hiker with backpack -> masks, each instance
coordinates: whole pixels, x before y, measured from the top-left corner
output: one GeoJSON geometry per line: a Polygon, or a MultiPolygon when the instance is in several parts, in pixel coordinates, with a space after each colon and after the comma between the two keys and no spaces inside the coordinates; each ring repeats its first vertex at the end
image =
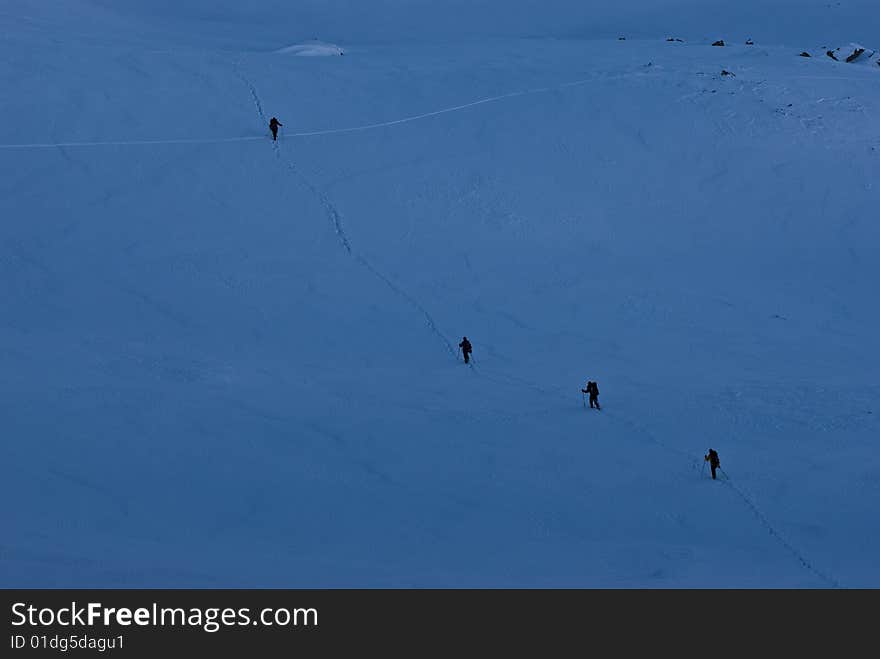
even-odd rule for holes
{"type": "Polygon", "coordinates": [[[581,390],[584,394],[589,394],[589,400],[590,408],[600,410],[601,408],[598,401],[598,397],[599,393],[597,383],[594,381],[588,381],[586,388],[581,390]]]}
{"type": "Polygon", "coordinates": [[[462,353],[465,364],[468,364],[470,360],[470,354],[472,351],[472,346],[466,336],[464,336],[462,342],[459,343],[459,347],[462,353]]]}
{"type": "Polygon", "coordinates": [[[283,125],[274,117],[272,117],[269,123],[269,126],[273,136],[273,141],[277,140],[278,127],[283,125]]]}
{"type": "Polygon", "coordinates": [[[712,479],[716,479],[716,471],[720,466],[720,460],[718,454],[714,449],[710,448],[707,455],[704,457],[704,461],[709,462],[711,471],[712,479]]]}

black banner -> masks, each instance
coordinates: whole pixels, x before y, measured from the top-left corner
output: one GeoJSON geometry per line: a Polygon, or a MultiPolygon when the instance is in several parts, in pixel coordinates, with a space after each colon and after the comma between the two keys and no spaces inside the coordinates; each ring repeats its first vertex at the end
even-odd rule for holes
{"type": "Polygon", "coordinates": [[[228,655],[257,657],[286,655],[337,656],[343,652],[416,656],[439,653],[459,657],[479,653],[548,656],[577,653],[686,652],[700,653],[727,650],[758,652],[832,651],[838,653],[870,647],[877,591],[641,590],[5,590],[4,594],[7,624],[4,657],[71,656],[158,657],[228,655]]]}

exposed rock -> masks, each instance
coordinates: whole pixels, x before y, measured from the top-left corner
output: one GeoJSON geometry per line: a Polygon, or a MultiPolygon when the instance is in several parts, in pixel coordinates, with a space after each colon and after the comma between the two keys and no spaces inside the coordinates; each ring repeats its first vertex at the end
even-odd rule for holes
{"type": "Polygon", "coordinates": [[[865,52],[865,48],[856,48],[851,55],[848,56],[845,61],[848,63],[854,61],[865,52]]]}

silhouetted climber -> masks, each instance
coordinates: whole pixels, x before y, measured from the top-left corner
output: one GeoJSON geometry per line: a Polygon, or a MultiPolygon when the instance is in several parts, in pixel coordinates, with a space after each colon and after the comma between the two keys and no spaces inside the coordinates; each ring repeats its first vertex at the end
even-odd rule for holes
{"type": "Polygon", "coordinates": [[[585,389],[582,389],[582,392],[589,395],[590,408],[601,409],[598,402],[598,397],[599,393],[597,383],[593,381],[588,381],[585,389]]]}
{"type": "Polygon", "coordinates": [[[277,139],[277,132],[279,126],[284,126],[273,116],[269,123],[270,130],[272,131],[273,137],[273,141],[277,139]]]}
{"type": "Polygon", "coordinates": [[[461,350],[464,359],[464,363],[468,364],[470,360],[470,354],[472,351],[472,346],[465,335],[459,346],[461,350]]]}
{"type": "Polygon", "coordinates": [[[718,454],[715,450],[710,448],[707,455],[704,457],[704,461],[708,461],[710,464],[712,479],[716,479],[716,469],[720,468],[720,460],[718,454]]]}

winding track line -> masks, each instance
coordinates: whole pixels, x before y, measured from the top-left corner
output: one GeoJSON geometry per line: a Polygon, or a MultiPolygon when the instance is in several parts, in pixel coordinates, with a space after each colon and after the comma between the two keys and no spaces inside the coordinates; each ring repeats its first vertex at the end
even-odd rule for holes
{"type": "MultiPolygon", "coordinates": [[[[485,98],[470,102],[437,110],[388,121],[343,128],[318,130],[293,133],[285,133],[285,138],[308,137],[359,132],[394,126],[463,110],[486,104],[517,97],[537,94],[587,84],[596,77],[564,83],[554,86],[523,90],[485,98]]],[[[151,145],[196,144],[210,144],[264,140],[264,136],[241,136],[243,137],[190,139],[167,139],[46,143],[16,144],[0,144],[0,149],[46,149],[60,147],[136,146],[151,145]]],[[[253,85],[241,74],[236,61],[234,73],[248,86],[261,118],[264,122],[268,122],[259,98],[253,85]]]]}
{"type": "Polygon", "coordinates": [[[595,79],[591,78],[561,84],[554,86],[519,91],[480,99],[476,101],[388,121],[344,128],[320,130],[294,133],[286,136],[291,137],[304,137],[339,134],[364,131],[393,126],[433,117],[444,114],[456,112],[481,105],[517,97],[549,92],[554,90],[587,84],[595,79]]]}
{"type": "MultiPolygon", "coordinates": [[[[340,243],[347,253],[382,282],[390,289],[418,311],[422,316],[428,329],[443,343],[448,353],[454,357],[456,353],[447,337],[442,333],[433,317],[418,300],[402,288],[370,262],[367,258],[355,250],[344,229],[341,214],[326,194],[322,191],[289,160],[283,157],[279,143],[274,141],[273,146],[277,157],[310,191],[320,202],[332,224],[340,243]]],[[[237,61],[235,64],[236,74],[249,89],[256,109],[262,120],[267,121],[258,92],[252,82],[241,73],[237,61]]]]}
{"type": "MultiPolygon", "coordinates": [[[[737,486],[731,477],[726,472],[722,471],[725,477],[720,482],[727,486],[739,496],[760,522],[779,543],[796,558],[801,565],[833,588],[841,588],[840,584],[833,578],[822,572],[806,559],[802,552],[792,545],[770,521],[767,517],[745,492],[737,486]]],[[[651,442],[668,451],[690,458],[695,469],[699,461],[694,460],[689,453],[665,443],[658,439],[646,428],[625,418],[612,413],[612,417],[621,420],[638,433],[645,435],[651,442]]]]}
{"type": "Polygon", "coordinates": [[[49,143],[15,144],[0,144],[0,149],[6,150],[19,149],[45,149],[54,148],[116,146],[168,145],[185,144],[210,144],[264,140],[263,136],[244,136],[240,137],[218,138],[176,139],[135,140],[117,141],[73,142],[49,143]]]}
{"type": "Polygon", "coordinates": [[[805,558],[803,554],[788,541],[781,534],[771,523],[760,509],[735,483],[728,475],[728,479],[720,482],[726,485],[738,495],[751,510],[762,525],[766,527],[770,534],[801,563],[803,567],[811,572],[835,589],[841,588],[840,584],[833,578],[820,571],[809,561],[805,558]]]}

